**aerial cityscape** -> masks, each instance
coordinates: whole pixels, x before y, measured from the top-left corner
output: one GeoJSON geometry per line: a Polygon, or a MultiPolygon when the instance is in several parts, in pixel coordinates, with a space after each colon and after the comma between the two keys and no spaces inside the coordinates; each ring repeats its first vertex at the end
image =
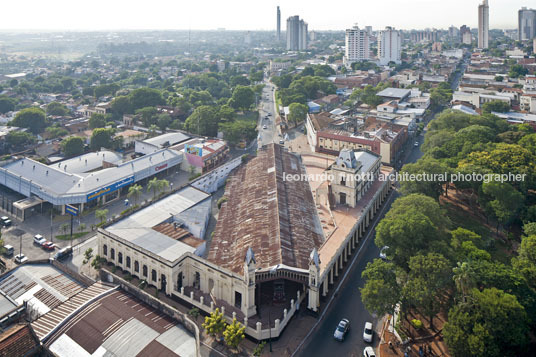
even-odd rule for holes
{"type": "Polygon", "coordinates": [[[36,1],[2,4],[7,18],[0,25],[0,357],[37,356],[279,356],[378,356],[536,357],[536,10],[531,2],[490,0],[421,2],[416,0],[337,4],[298,1],[294,4],[208,1],[167,6],[159,0],[142,8],[124,1],[81,5],[58,1],[48,5],[36,1]]]}

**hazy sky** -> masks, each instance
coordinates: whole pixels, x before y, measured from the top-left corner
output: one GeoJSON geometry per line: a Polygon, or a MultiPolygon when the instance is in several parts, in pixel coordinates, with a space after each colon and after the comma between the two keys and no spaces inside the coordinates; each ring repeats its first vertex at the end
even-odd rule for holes
{"type": "MultiPolygon", "coordinates": [[[[243,30],[266,30],[275,29],[277,4],[281,7],[282,29],[286,28],[286,18],[292,15],[299,15],[308,22],[310,30],[340,30],[350,27],[355,23],[361,26],[372,25],[374,29],[392,26],[403,29],[434,27],[439,28],[446,28],[451,25],[459,26],[465,23],[471,27],[477,27],[477,7],[481,0],[345,0],[341,1],[297,0],[276,1],[270,0],[135,0],[92,0],[88,1],[74,0],[2,0],[1,7],[3,16],[0,22],[0,29],[92,30],[113,29],[208,29],[221,28],[243,30]]],[[[535,0],[490,0],[490,28],[517,28],[517,11],[523,6],[536,7],[535,0]]]]}

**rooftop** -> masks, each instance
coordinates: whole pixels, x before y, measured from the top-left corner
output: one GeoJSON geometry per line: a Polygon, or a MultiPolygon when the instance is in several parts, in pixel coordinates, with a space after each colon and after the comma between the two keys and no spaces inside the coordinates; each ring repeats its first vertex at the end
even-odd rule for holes
{"type": "Polygon", "coordinates": [[[151,138],[143,140],[143,142],[152,145],[162,148],[168,146],[174,145],[184,141],[190,139],[190,137],[180,132],[175,132],[169,133],[164,134],[151,138]]]}
{"type": "Polygon", "coordinates": [[[209,260],[236,273],[242,273],[247,249],[251,247],[255,255],[256,263],[258,268],[266,269],[280,264],[300,269],[308,269],[310,252],[325,241],[309,184],[306,180],[285,180],[286,175],[305,174],[300,158],[276,144],[270,144],[259,150],[258,155],[231,175],[226,186],[225,195],[229,199],[222,206],[208,255],[209,260]]]}
{"type": "Polygon", "coordinates": [[[411,90],[407,89],[393,88],[387,88],[377,93],[377,96],[383,97],[398,98],[403,98],[411,94],[411,90]]]}
{"type": "Polygon", "coordinates": [[[88,153],[50,165],[50,167],[54,167],[65,172],[72,173],[84,173],[93,171],[102,167],[104,161],[113,164],[119,164],[123,160],[123,156],[121,154],[107,150],[103,150],[101,151],[88,153]]]}
{"type": "Polygon", "coordinates": [[[52,334],[45,344],[54,354],[61,357],[98,355],[105,356],[196,356],[196,345],[195,338],[181,325],[175,320],[171,318],[123,291],[118,290],[98,299],[92,304],[77,312],[69,324],[52,334]]]}

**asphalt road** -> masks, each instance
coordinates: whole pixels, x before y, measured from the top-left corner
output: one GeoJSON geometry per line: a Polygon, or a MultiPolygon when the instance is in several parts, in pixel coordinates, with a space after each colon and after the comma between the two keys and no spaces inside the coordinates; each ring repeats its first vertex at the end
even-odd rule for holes
{"type": "Polygon", "coordinates": [[[259,112],[258,137],[258,146],[261,147],[267,144],[274,142],[278,143],[280,138],[279,136],[279,132],[275,123],[276,118],[275,101],[274,95],[275,87],[276,86],[266,80],[261,99],[259,112]],[[267,129],[263,129],[265,125],[267,129]]]}
{"type": "MultiPolygon", "coordinates": [[[[351,268],[337,295],[317,327],[304,343],[304,347],[295,355],[300,356],[362,356],[364,348],[370,344],[364,342],[362,335],[365,322],[370,321],[374,323],[376,332],[380,330],[382,326],[376,326],[378,319],[370,314],[365,308],[361,300],[359,288],[363,287],[365,282],[361,275],[367,264],[379,256],[379,248],[374,244],[375,228],[377,223],[391,207],[392,201],[398,197],[399,193],[395,191],[391,195],[374,220],[368,231],[360,251],[358,251],[355,263],[351,268]],[[344,342],[339,342],[333,339],[333,334],[338,323],[343,317],[350,320],[351,328],[344,342]]],[[[404,163],[416,162],[422,155],[419,146],[413,146],[411,151],[404,163]]],[[[376,348],[379,342],[377,333],[375,333],[372,345],[376,348]]],[[[417,140],[422,143],[423,137],[419,136],[417,140]]]]}

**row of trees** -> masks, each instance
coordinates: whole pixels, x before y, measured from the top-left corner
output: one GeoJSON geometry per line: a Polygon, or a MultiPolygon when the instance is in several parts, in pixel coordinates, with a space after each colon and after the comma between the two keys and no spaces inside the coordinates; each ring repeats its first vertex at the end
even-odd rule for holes
{"type": "Polygon", "coordinates": [[[527,351],[528,332],[536,327],[536,226],[533,216],[534,161],[536,137],[530,128],[523,126],[511,127],[502,120],[492,115],[471,116],[447,110],[436,117],[429,126],[422,149],[425,154],[417,163],[404,166],[403,171],[409,174],[447,174],[447,182],[452,175],[474,173],[519,173],[527,175],[524,182],[471,181],[455,183],[451,188],[458,190],[465,189],[477,198],[473,211],[483,210],[488,218],[504,225],[525,222],[523,236],[515,258],[499,260],[495,240],[489,231],[467,219],[455,225],[438,202],[441,195],[447,195],[449,186],[439,178],[435,181],[401,181],[401,191],[405,195],[394,202],[391,209],[377,226],[375,242],[379,246],[389,246],[386,262],[378,259],[368,265],[363,274],[367,282],[361,290],[362,298],[368,310],[380,314],[392,313],[396,305],[400,304],[404,318],[411,309],[427,316],[431,327],[435,316],[441,311],[448,311],[448,322],[444,325],[443,336],[453,356],[517,356],[527,351]]]}

